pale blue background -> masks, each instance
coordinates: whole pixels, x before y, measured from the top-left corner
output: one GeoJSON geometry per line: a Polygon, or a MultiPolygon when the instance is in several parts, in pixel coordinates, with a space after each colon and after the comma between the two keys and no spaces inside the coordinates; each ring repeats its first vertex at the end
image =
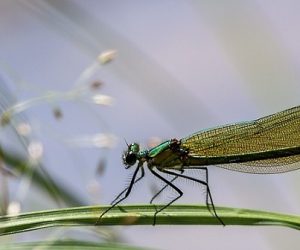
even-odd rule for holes
{"type": "MultiPolygon", "coordinates": [[[[116,49],[119,53],[117,59],[100,70],[94,78],[105,82],[101,93],[115,97],[115,106],[104,107],[78,102],[62,102],[39,105],[24,112],[34,129],[32,138],[42,142],[44,146],[43,162],[52,176],[69,186],[79,195],[93,204],[109,203],[128,181],[129,174],[122,166],[121,155],[126,146],[123,139],[140,142],[144,147],[153,135],[165,139],[176,137],[180,138],[203,128],[234,122],[255,119],[299,104],[300,88],[300,42],[299,17],[300,3],[296,1],[155,1],[38,0],[18,1],[0,0],[0,71],[2,80],[13,92],[18,101],[38,96],[50,90],[63,91],[71,89],[82,71],[94,62],[99,53],[108,49],[116,49]],[[69,147],[59,139],[108,132],[118,137],[117,146],[107,152],[102,149],[85,147],[79,148],[69,147]],[[107,168],[103,176],[95,175],[98,160],[105,156],[107,161],[107,168]],[[63,120],[57,121],[53,116],[51,109],[58,105],[63,111],[63,120]],[[97,195],[90,194],[89,188],[96,180],[99,185],[97,195]],[[22,80],[28,82],[21,87],[22,80]]],[[[271,227],[195,226],[145,226],[141,227],[117,227],[129,244],[161,249],[233,249],[296,249],[300,244],[299,232],[287,228],[271,227]]],[[[265,176],[243,174],[210,167],[210,182],[215,204],[227,206],[268,210],[300,214],[300,172],[277,175],[265,176]]],[[[149,175],[134,191],[127,203],[140,203],[149,201],[154,180],[149,175]]],[[[24,204],[24,210],[29,211],[45,208],[54,208],[55,204],[49,202],[37,191],[28,191],[24,204]]],[[[186,194],[180,202],[203,203],[202,190],[197,186],[181,182],[186,194]]],[[[28,240],[60,236],[60,230],[48,230],[49,235],[38,232],[19,235],[17,240],[28,240]]],[[[18,144],[2,130],[1,139],[13,147],[18,144]]],[[[11,191],[11,199],[18,199],[18,193],[11,191]]],[[[12,190],[18,190],[18,184],[11,186],[12,190]]],[[[172,193],[164,197],[172,197],[172,193]]]]}

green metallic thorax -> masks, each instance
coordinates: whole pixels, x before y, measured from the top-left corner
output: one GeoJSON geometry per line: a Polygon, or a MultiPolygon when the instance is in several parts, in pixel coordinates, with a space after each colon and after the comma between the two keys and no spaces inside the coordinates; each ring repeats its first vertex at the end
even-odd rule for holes
{"type": "Polygon", "coordinates": [[[172,151],[170,147],[171,143],[171,140],[168,140],[149,150],[143,150],[138,153],[137,158],[142,161],[148,163],[148,167],[165,168],[181,169],[182,165],[182,163],[180,160],[179,156],[172,151]]]}
{"type": "Polygon", "coordinates": [[[169,149],[170,144],[170,140],[166,141],[153,148],[148,151],[148,156],[151,158],[153,158],[157,156],[163,152],[164,151],[168,149],[169,149]]]}
{"type": "Polygon", "coordinates": [[[161,166],[163,161],[164,163],[166,158],[168,160],[173,153],[170,148],[170,144],[171,142],[172,141],[168,140],[149,150],[141,150],[137,155],[138,160],[142,161],[143,162],[147,162],[147,163],[149,167],[154,166],[159,168],[160,164],[161,166]]]}

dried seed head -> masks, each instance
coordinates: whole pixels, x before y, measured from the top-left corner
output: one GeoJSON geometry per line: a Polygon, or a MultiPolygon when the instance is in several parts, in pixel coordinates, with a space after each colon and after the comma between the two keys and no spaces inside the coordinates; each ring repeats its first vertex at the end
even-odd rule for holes
{"type": "Polygon", "coordinates": [[[100,94],[98,95],[94,95],[92,98],[92,99],[95,104],[108,106],[112,106],[114,102],[114,99],[110,96],[106,95],[102,95],[100,94]]]}
{"type": "Polygon", "coordinates": [[[98,59],[98,61],[102,64],[106,64],[110,62],[114,59],[116,58],[117,52],[116,50],[108,50],[106,51],[105,51],[99,55],[97,59],[98,59]]]}
{"type": "Polygon", "coordinates": [[[7,111],[3,112],[0,118],[0,122],[1,126],[5,126],[9,124],[11,120],[12,115],[10,111],[7,111]]]}
{"type": "Polygon", "coordinates": [[[19,124],[18,124],[16,128],[17,132],[21,135],[24,136],[28,136],[31,132],[31,128],[30,124],[23,122],[19,124]]]}
{"type": "Polygon", "coordinates": [[[53,109],[53,114],[56,119],[59,120],[63,117],[63,114],[60,108],[57,107],[53,109]]]}
{"type": "Polygon", "coordinates": [[[43,146],[41,142],[33,141],[34,142],[30,142],[27,149],[29,156],[31,159],[32,160],[38,160],[42,157],[43,153],[43,146]]]}
{"type": "Polygon", "coordinates": [[[97,90],[101,87],[103,86],[103,82],[98,80],[93,82],[92,82],[90,86],[91,88],[91,90],[97,90]]]}

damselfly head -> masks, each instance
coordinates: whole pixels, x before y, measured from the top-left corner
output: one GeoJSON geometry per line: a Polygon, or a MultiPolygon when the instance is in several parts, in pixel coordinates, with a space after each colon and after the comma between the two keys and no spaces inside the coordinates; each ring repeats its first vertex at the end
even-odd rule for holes
{"type": "Polygon", "coordinates": [[[133,143],[129,145],[128,146],[128,150],[125,152],[124,153],[122,157],[123,158],[123,162],[126,166],[126,168],[128,168],[132,166],[136,163],[137,159],[137,155],[139,151],[139,145],[137,143],[133,143]]]}

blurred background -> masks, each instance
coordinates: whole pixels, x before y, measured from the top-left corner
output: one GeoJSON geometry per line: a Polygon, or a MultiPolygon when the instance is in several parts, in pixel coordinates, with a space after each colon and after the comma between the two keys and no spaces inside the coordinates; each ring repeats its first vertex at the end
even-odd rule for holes
{"type": "MultiPolygon", "coordinates": [[[[109,204],[130,180],[130,171],[124,169],[121,156],[126,147],[124,139],[128,142],[138,142],[144,148],[166,139],[184,137],[201,129],[229,123],[254,119],[299,105],[300,87],[300,42],[299,17],[300,3],[296,1],[182,1],[174,0],[158,1],[34,0],[20,1],[0,0],[0,89],[1,121],[0,142],[2,158],[6,160],[0,164],[1,214],[7,214],[80,205],[109,204]]],[[[299,232],[279,227],[197,226],[133,226],[129,227],[93,228],[55,228],[4,237],[0,238],[0,243],[69,238],[97,241],[121,241],[131,245],[157,249],[293,249],[300,244],[299,232]]],[[[216,205],[266,210],[287,213],[300,214],[300,171],[277,175],[254,175],[232,172],[211,166],[209,172],[211,191],[216,205]]],[[[148,172],[146,178],[133,191],[126,203],[148,203],[154,191],[161,185],[148,172]]],[[[203,188],[179,181],[185,195],[178,203],[204,203],[203,188]]],[[[165,202],[175,195],[167,192],[158,202],[165,202]]]]}

